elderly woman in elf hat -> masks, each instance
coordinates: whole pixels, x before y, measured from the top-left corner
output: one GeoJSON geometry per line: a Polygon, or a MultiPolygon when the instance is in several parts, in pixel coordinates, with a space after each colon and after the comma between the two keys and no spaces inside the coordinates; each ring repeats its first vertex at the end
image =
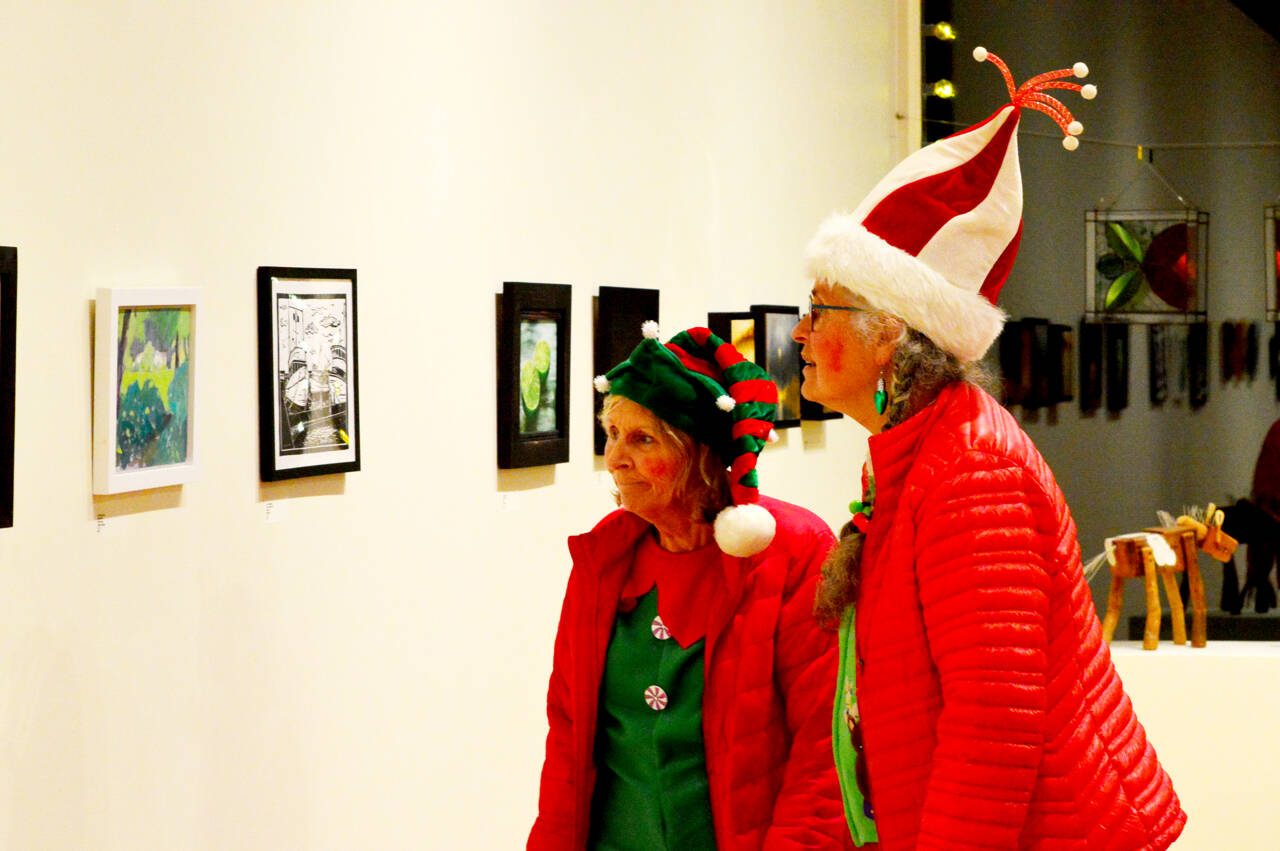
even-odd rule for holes
{"type": "Polygon", "coordinates": [[[1007,81],[1012,102],[983,123],[916,152],[893,169],[851,215],[834,215],[822,225],[806,251],[812,280],[811,309],[794,331],[804,360],[802,395],[848,414],[871,431],[860,499],[824,572],[816,613],[839,630],[835,752],[850,829],[857,845],[879,840],[881,849],[1164,849],[1180,834],[1186,817],[1112,665],[1084,577],[1073,519],[1046,463],[1009,413],[981,388],[976,363],[1000,332],[1004,316],[994,303],[1013,261],[1020,233],[1021,193],[1015,132],[1021,106],[1046,111],[1059,122],[1069,151],[1082,128],[1047,88],[1074,88],[1090,99],[1095,89],[1058,81],[1086,67],[1045,74],[1016,89],[1004,64],[979,47],[974,58],[995,62],[1007,81]]]}
{"type": "Polygon", "coordinates": [[[646,337],[623,363],[595,381],[605,398],[601,420],[607,435],[605,459],[620,505],[591,531],[568,540],[573,563],[560,620],[548,697],[549,724],[538,814],[527,844],[530,849],[721,849],[842,848],[849,842],[830,749],[835,636],[817,626],[812,613],[819,568],[835,538],[812,512],[757,494],[755,460],[772,429],[778,391],[765,372],[704,328],[691,328],[660,344],[655,323],[646,323],[646,337]]]}

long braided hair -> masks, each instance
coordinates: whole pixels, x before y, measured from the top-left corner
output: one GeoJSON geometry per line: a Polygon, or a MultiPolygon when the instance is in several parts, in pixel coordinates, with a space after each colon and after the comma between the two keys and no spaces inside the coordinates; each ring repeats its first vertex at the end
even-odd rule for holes
{"type": "MultiPolygon", "coordinates": [[[[946,386],[958,381],[967,381],[991,392],[995,383],[988,370],[978,363],[963,363],[937,346],[931,339],[892,316],[873,311],[858,315],[854,330],[868,340],[879,338],[892,340],[896,328],[897,344],[889,365],[891,373],[884,431],[899,424],[931,404],[946,386]]],[[[855,602],[860,578],[860,563],[865,535],[850,521],[841,530],[838,545],[831,552],[822,566],[822,577],[815,601],[815,614],[820,623],[830,628],[838,625],[846,609],[855,602]]]]}

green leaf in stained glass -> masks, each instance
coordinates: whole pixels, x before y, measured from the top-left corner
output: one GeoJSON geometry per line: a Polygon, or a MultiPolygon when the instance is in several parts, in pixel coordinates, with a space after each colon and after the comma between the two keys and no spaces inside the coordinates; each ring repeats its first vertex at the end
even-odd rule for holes
{"type": "Polygon", "coordinates": [[[1128,304],[1139,292],[1144,281],[1140,269],[1131,269],[1120,276],[1112,283],[1105,297],[1104,306],[1105,310],[1113,310],[1121,308],[1128,304]]]}
{"type": "Polygon", "coordinates": [[[1123,225],[1111,221],[1108,225],[1106,234],[1108,245],[1117,253],[1138,263],[1143,262],[1144,254],[1142,247],[1123,225]]]}

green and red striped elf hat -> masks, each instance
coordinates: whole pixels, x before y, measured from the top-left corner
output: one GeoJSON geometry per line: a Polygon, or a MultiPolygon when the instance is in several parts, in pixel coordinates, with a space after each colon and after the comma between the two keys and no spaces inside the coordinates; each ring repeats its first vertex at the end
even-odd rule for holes
{"type": "Polygon", "coordinates": [[[650,321],[643,324],[644,338],[627,359],[593,382],[599,392],[622,396],[646,408],[666,422],[712,448],[729,468],[730,489],[734,504],[723,509],[714,520],[714,535],[719,548],[729,555],[746,558],[767,549],[775,534],[775,519],[758,501],[757,457],[772,436],[777,402],[777,387],[765,371],[705,327],[692,327],[673,336],[665,345],[658,341],[658,323],[650,321]]]}

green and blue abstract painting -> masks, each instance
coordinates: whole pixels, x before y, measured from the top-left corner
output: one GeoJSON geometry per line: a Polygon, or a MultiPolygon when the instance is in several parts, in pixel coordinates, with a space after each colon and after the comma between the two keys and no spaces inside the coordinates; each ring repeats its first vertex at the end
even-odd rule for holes
{"type": "Polygon", "coordinates": [[[119,309],[117,367],[117,431],[115,466],[116,471],[129,471],[182,463],[187,461],[191,358],[191,307],[125,307],[119,309]]]}

